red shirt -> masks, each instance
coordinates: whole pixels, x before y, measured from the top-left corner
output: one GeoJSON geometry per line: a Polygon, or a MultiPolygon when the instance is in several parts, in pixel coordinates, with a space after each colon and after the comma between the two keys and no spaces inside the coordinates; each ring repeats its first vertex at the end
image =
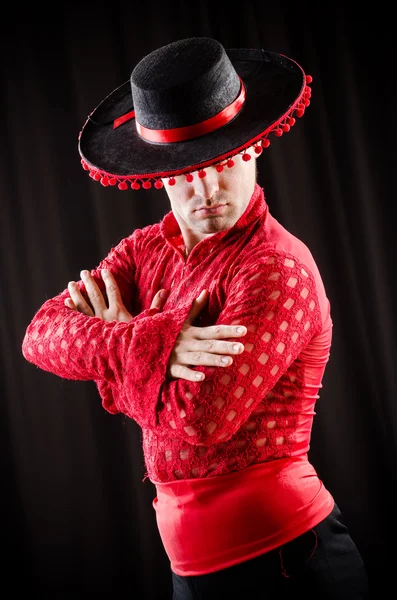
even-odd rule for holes
{"type": "MultiPolygon", "coordinates": [[[[269,473],[268,487],[275,483],[274,466],[268,469],[264,463],[281,459],[288,465],[304,462],[313,471],[307,460],[315,406],[329,355],[332,333],[330,306],[318,268],[308,247],[284,228],[270,213],[261,187],[257,185],[246,211],[232,227],[199,242],[185,259],[183,254],[184,244],[179,226],[171,210],[160,222],[135,231],[117,245],[91,274],[103,291],[100,269],[107,267],[117,280],[126,307],[135,317],[130,323],[108,322],[65,308],[63,301],[69,294],[67,289],[44,303],[28,326],[22,347],[25,358],[42,369],[64,378],[95,381],[105,409],[112,413],[122,413],[135,420],[142,428],[143,449],[148,478],[163,491],[165,482],[175,492],[176,482],[214,477],[240,471],[250,466],[261,464],[269,473]],[[209,301],[194,325],[241,324],[247,326],[248,333],[239,339],[245,346],[244,353],[234,356],[232,365],[225,368],[193,367],[206,375],[204,381],[168,380],[166,376],[167,365],[177,337],[195,299],[204,287],[210,291],[209,301]],[[149,308],[155,294],[161,287],[171,291],[162,311],[149,308]]],[[[333,509],[331,495],[310,507],[310,524],[303,513],[309,499],[304,495],[305,477],[297,477],[294,486],[294,512],[299,511],[299,490],[302,489],[302,527],[311,527],[333,509]]],[[[204,572],[225,566],[228,559],[205,565],[200,558],[192,568],[193,557],[182,557],[175,569],[182,574],[204,572]]],[[[172,544],[163,523],[159,521],[160,532],[172,562],[172,544]]],[[[279,536],[272,534],[273,544],[284,540],[281,531],[289,525],[277,523],[279,536]]],[[[270,548],[263,539],[259,551],[270,548]]],[[[266,518],[272,519],[270,501],[266,518]]],[[[324,488],[317,478],[317,491],[324,488]]],[[[85,293],[84,283],[79,282],[80,289],[85,293]]],[[[244,559],[242,551],[235,561],[244,559]]]]}

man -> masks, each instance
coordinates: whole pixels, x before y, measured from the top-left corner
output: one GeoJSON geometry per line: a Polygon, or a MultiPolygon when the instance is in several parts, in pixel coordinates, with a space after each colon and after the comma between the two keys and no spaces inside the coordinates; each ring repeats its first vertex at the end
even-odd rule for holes
{"type": "Polygon", "coordinates": [[[256,160],[273,137],[287,132],[310,103],[310,79],[296,62],[281,55],[254,49],[226,50],[215,39],[190,38],[159,48],[138,62],[129,81],[112,92],[90,115],[80,135],[79,146],[83,167],[104,186],[117,185],[120,189],[165,188],[173,209],[158,223],[136,230],[114,248],[95,270],[81,272],[82,281],[69,283],[67,290],[44,303],[28,327],[23,344],[24,357],[37,366],[64,378],[95,381],[106,411],[125,414],[141,426],[147,474],[158,492],[153,503],[160,535],[171,564],[175,600],[229,598],[289,597],[298,592],[310,598],[354,600],[367,597],[367,581],[361,557],[342,520],[336,501],[319,478],[308,457],[315,404],[329,357],[332,333],[330,306],[321,276],[309,249],[272,217],[256,175],[256,160]]]}

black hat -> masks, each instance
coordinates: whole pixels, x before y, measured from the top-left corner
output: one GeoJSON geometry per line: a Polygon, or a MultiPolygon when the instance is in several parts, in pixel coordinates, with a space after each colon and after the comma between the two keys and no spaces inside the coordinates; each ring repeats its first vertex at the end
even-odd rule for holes
{"type": "Polygon", "coordinates": [[[204,178],[206,167],[215,166],[219,172],[225,167],[230,168],[234,165],[233,157],[240,153],[245,161],[252,157],[245,151],[252,146],[257,154],[270,145],[269,135],[282,136],[295,122],[295,117],[301,117],[310,102],[311,89],[308,85],[312,80],[295,61],[281,54],[260,49],[226,49],[215,39],[204,37],[194,37],[173,42],[146,55],[133,69],[130,79],[112,92],[95,108],[86,121],[79,136],[79,150],[83,166],[94,180],[99,181],[104,185],[118,185],[119,189],[162,188],[164,179],[174,186],[176,176],[184,174],[188,181],[192,181],[195,173],[204,178]]]}

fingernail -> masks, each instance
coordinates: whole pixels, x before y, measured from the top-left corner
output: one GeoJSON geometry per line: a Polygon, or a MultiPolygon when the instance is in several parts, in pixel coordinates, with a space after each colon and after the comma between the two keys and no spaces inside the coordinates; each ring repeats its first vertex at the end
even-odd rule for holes
{"type": "Polygon", "coordinates": [[[83,279],[88,275],[88,271],[87,270],[83,270],[82,272],[81,270],[81,276],[83,279]]]}
{"type": "Polygon", "coordinates": [[[239,333],[245,333],[246,329],[245,327],[238,327],[236,331],[239,333]]]}
{"type": "Polygon", "coordinates": [[[160,296],[163,298],[165,298],[168,294],[168,290],[164,290],[164,289],[160,292],[160,296]]]}

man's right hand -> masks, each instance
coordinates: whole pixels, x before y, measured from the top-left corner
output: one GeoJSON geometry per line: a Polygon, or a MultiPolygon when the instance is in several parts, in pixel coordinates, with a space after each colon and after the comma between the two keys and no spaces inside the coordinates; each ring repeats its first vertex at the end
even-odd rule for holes
{"type": "Polygon", "coordinates": [[[167,369],[167,377],[172,378],[180,378],[190,381],[199,381],[204,379],[204,374],[188,368],[194,365],[199,366],[226,367],[233,363],[232,356],[244,352],[244,345],[238,341],[232,342],[223,340],[231,338],[239,338],[247,333],[247,328],[242,326],[220,325],[201,327],[196,327],[191,325],[208,300],[208,291],[204,289],[195,301],[178,337],[170,357],[167,369]]]}

